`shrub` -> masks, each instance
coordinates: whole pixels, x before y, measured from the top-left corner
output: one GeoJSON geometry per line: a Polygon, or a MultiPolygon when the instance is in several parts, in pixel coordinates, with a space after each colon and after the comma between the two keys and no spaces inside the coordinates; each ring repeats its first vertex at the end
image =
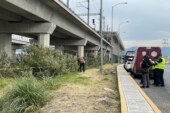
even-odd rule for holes
{"type": "Polygon", "coordinates": [[[100,59],[99,55],[96,56],[95,54],[91,53],[92,54],[88,54],[88,59],[86,61],[86,66],[87,68],[96,67],[100,65],[100,59]]]}
{"type": "MultiPolygon", "coordinates": [[[[86,67],[88,68],[100,66],[101,59],[100,58],[100,53],[98,53],[98,55],[93,54],[95,53],[92,53],[88,54],[88,59],[86,61],[86,67]]],[[[109,57],[110,56],[107,55],[103,56],[103,64],[107,64],[110,63],[109,58],[109,57]]]]}
{"type": "Polygon", "coordinates": [[[39,107],[44,105],[49,98],[48,97],[46,93],[45,94],[45,89],[42,84],[35,79],[36,78],[30,77],[32,78],[28,77],[30,78],[25,78],[19,79],[19,80],[7,94],[3,96],[0,100],[0,112],[3,113],[20,113],[25,112],[25,113],[36,110],[39,107]]]}
{"type": "Polygon", "coordinates": [[[64,55],[63,59],[65,60],[63,60],[66,65],[64,66],[66,66],[64,72],[64,73],[67,72],[71,72],[69,71],[73,72],[71,71],[77,71],[77,65],[78,67],[77,63],[76,59],[75,59],[68,54],[64,54],[64,55]]]}
{"type": "Polygon", "coordinates": [[[11,65],[11,61],[7,54],[5,52],[1,52],[3,53],[0,53],[0,68],[9,68],[11,65]]]}
{"type": "Polygon", "coordinates": [[[49,48],[45,48],[39,45],[35,44],[28,46],[20,56],[18,60],[19,61],[19,65],[23,66],[21,67],[31,68],[33,72],[33,75],[37,77],[48,76],[52,76],[56,75],[69,71],[71,71],[71,64],[72,64],[76,63],[71,56],[67,55],[64,55],[61,51],[57,50],[54,50],[49,48]]]}
{"type": "Polygon", "coordinates": [[[1,52],[0,55],[0,76],[3,77],[1,76],[6,77],[13,77],[14,76],[16,72],[13,67],[15,67],[14,62],[12,62],[12,61],[5,52],[1,52]]]}

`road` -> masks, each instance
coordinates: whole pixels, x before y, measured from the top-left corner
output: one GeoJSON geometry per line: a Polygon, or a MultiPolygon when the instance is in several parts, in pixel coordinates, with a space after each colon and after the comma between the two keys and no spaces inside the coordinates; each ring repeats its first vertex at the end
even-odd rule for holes
{"type": "Polygon", "coordinates": [[[167,87],[165,87],[169,94],[170,92],[170,65],[166,65],[164,72],[164,78],[166,86],[167,87]]]}
{"type": "MultiPolygon", "coordinates": [[[[152,85],[150,85],[150,88],[146,88],[142,90],[151,98],[151,99],[157,106],[161,111],[163,113],[170,113],[169,108],[170,110],[170,65],[166,65],[164,74],[165,86],[166,87],[156,87],[152,85]]],[[[140,80],[139,79],[135,79],[138,84],[139,84],[140,80]]],[[[151,83],[153,83],[153,80],[151,80],[151,83]]]]}

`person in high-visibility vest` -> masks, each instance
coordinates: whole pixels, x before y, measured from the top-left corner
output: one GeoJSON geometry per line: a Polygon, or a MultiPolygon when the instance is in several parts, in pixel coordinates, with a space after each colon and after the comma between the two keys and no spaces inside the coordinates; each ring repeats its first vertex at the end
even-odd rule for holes
{"type": "Polygon", "coordinates": [[[156,83],[155,70],[155,62],[158,58],[158,56],[153,59],[153,64],[151,68],[151,70],[153,78],[153,83],[151,84],[155,85],[156,83]]]}
{"type": "Polygon", "coordinates": [[[158,56],[158,60],[154,63],[156,64],[154,68],[155,68],[155,78],[156,76],[155,81],[156,79],[155,84],[157,86],[163,86],[163,88],[165,84],[164,83],[164,78],[163,77],[165,64],[166,62],[165,57],[164,59],[160,53],[158,56]]]}
{"type": "Polygon", "coordinates": [[[156,82],[155,71],[155,66],[154,65],[151,67],[153,79],[153,83],[151,84],[155,85],[156,84],[155,80],[156,82]]]}

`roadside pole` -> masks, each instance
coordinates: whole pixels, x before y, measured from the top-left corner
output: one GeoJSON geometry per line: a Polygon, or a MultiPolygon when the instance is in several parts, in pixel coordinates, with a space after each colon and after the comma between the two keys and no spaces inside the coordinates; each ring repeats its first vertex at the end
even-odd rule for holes
{"type": "Polygon", "coordinates": [[[100,9],[100,34],[101,38],[100,51],[101,49],[100,53],[101,51],[100,58],[101,58],[100,61],[101,59],[100,64],[100,72],[104,71],[103,70],[103,42],[102,29],[102,20],[103,12],[102,14],[103,8],[103,0],[100,0],[100,6],[101,4],[100,9]]]}

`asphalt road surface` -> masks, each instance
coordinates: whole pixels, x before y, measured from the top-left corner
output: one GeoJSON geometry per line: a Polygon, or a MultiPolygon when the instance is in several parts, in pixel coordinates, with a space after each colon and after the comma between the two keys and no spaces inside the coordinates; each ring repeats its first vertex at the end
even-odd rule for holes
{"type": "MultiPolygon", "coordinates": [[[[142,90],[150,97],[150,98],[157,106],[161,111],[163,113],[170,113],[170,65],[166,65],[164,72],[164,75],[165,87],[156,87],[153,85],[151,85],[150,86],[150,88],[146,88],[142,90]]],[[[140,80],[139,79],[135,79],[138,84],[139,84],[140,80]]],[[[152,84],[153,82],[153,80],[150,80],[150,83],[152,84]]]]}
{"type": "Polygon", "coordinates": [[[164,70],[164,78],[166,86],[167,87],[165,87],[169,94],[170,92],[170,65],[166,65],[165,69],[164,70]]]}

